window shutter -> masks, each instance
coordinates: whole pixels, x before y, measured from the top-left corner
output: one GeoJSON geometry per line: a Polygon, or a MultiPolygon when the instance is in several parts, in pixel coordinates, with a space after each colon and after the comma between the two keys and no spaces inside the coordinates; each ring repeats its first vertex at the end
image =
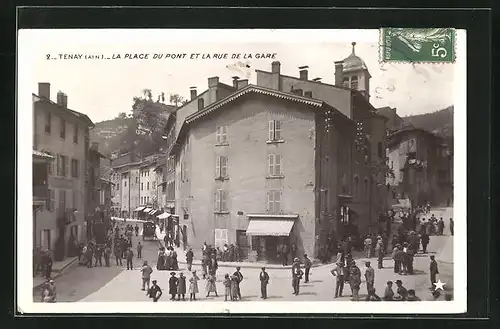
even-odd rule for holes
{"type": "Polygon", "coordinates": [[[276,120],[275,122],[274,131],[275,129],[274,134],[275,140],[280,140],[281,138],[281,121],[276,120]]]}
{"type": "Polygon", "coordinates": [[[227,177],[227,172],[228,158],[227,156],[223,156],[221,157],[221,161],[220,165],[221,167],[221,171],[220,173],[221,177],[227,177]]]}
{"type": "Polygon", "coordinates": [[[277,191],[276,190],[275,205],[276,203],[277,212],[280,213],[282,212],[281,202],[282,202],[283,191],[281,190],[277,191]]]}
{"type": "Polygon", "coordinates": [[[273,198],[272,191],[268,191],[267,194],[267,212],[272,213],[273,211],[273,201],[272,203],[273,198]]]}
{"type": "Polygon", "coordinates": [[[275,131],[275,127],[274,122],[272,119],[270,122],[269,120],[269,139],[270,141],[274,140],[275,131]]]}
{"type": "Polygon", "coordinates": [[[64,160],[64,174],[65,178],[66,176],[70,176],[69,175],[68,166],[69,168],[68,161],[69,163],[68,159],[69,159],[66,155],[64,158],[65,162],[64,160]]]}
{"type": "Polygon", "coordinates": [[[217,190],[215,193],[214,207],[214,211],[217,212],[221,211],[220,210],[220,190],[217,190]]]}
{"type": "Polygon", "coordinates": [[[221,127],[217,127],[216,130],[216,144],[221,144],[221,127]]]}
{"type": "Polygon", "coordinates": [[[226,229],[221,229],[221,242],[222,246],[224,244],[228,244],[228,230],[226,229]]]}
{"type": "Polygon", "coordinates": [[[226,143],[228,142],[227,133],[227,126],[222,126],[221,129],[222,130],[221,133],[221,143],[226,143]]]}
{"type": "Polygon", "coordinates": [[[57,176],[60,176],[61,174],[61,156],[58,154],[56,154],[56,172],[57,176]]]}
{"type": "Polygon", "coordinates": [[[275,156],[274,175],[281,175],[281,162],[282,157],[279,155],[275,155],[275,156]]]}
{"type": "Polygon", "coordinates": [[[216,175],[215,173],[216,178],[220,178],[221,176],[221,156],[216,156],[216,175]]]}
{"type": "Polygon", "coordinates": [[[222,190],[220,191],[221,193],[221,211],[226,211],[228,210],[227,203],[227,194],[228,194],[226,190],[222,190]]]}
{"type": "Polygon", "coordinates": [[[268,157],[269,171],[269,175],[274,175],[274,164],[275,158],[274,154],[269,154],[268,157]]]}

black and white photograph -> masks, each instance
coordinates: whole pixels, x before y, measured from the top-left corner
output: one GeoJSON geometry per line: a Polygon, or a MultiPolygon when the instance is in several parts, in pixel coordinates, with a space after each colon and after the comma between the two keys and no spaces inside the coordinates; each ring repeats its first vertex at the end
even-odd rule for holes
{"type": "Polygon", "coordinates": [[[41,313],[115,312],[175,313],[298,313],[313,309],[315,313],[461,313],[467,311],[466,162],[466,31],[452,28],[383,28],[364,30],[320,30],[58,29],[18,30],[18,125],[18,204],[17,241],[18,311],[41,313]]]}

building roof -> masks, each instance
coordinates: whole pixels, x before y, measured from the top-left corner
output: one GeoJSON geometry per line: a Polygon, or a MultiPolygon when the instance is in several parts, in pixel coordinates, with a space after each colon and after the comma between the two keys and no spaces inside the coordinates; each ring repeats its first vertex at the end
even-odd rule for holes
{"type": "Polygon", "coordinates": [[[103,182],[110,184],[115,185],[113,182],[108,179],[101,177],[100,176],[100,180],[103,182]]]}
{"type": "Polygon", "coordinates": [[[54,156],[51,155],[41,151],[33,150],[32,153],[33,156],[36,157],[45,159],[50,160],[54,159],[54,156]]]}
{"type": "Polygon", "coordinates": [[[352,52],[348,57],[343,60],[343,71],[345,72],[349,72],[361,70],[368,70],[368,68],[364,61],[359,57],[355,54],[355,47],[356,43],[354,41],[352,44],[352,52]]]}
{"type": "Polygon", "coordinates": [[[77,119],[82,121],[86,123],[91,128],[95,127],[94,123],[92,121],[88,116],[84,114],[68,108],[62,106],[44,97],[41,97],[33,93],[32,94],[33,98],[35,102],[39,102],[47,104],[50,104],[53,108],[62,112],[65,112],[69,114],[77,119]]]}

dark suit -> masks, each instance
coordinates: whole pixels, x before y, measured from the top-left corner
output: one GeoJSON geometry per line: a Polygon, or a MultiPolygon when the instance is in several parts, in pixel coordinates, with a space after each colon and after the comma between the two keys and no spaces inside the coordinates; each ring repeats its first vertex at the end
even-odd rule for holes
{"type": "Polygon", "coordinates": [[[261,297],[264,299],[268,298],[267,297],[267,286],[269,282],[269,276],[267,272],[261,272],[259,277],[261,284],[261,297]]]}

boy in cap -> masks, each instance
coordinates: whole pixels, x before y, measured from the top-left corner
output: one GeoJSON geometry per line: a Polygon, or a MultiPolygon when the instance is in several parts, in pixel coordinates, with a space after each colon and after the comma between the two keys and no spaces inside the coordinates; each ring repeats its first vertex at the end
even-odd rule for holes
{"type": "Polygon", "coordinates": [[[259,277],[261,284],[261,298],[263,299],[267,299],[267,286],[269,282],[269,276],[267,272],[265,271],[265,267],[262,267],[262,270],[259,276],[259,277]]]}
{"type": "Polygon", "coordinates": [[[307,254],[304,254],[304,261],[305,275],[305,279],[304,283],[308,283],[309,281],[309,276],[310,270],[312,266],[312,261],[309,259],[307,254]]]}
{"type": "Polygon", "coordinates": [[[241,272],[240,271],[241,268],[240,267],[236,267],[236,271],[232,274],[237,278],[237,283],[236,292],[239,300],[240,299],[241,301],[241,294],[240,285],[243,279],[243,276],[241,272]]]}
{"type": "Polygon", "coordinates": [[[393,284],[393,282],[391,281],[387,281],[387,285],[385,289],[384,297],[384,301],[392,301],[394,296],[394,292],[392,288],[393,284]]]}

